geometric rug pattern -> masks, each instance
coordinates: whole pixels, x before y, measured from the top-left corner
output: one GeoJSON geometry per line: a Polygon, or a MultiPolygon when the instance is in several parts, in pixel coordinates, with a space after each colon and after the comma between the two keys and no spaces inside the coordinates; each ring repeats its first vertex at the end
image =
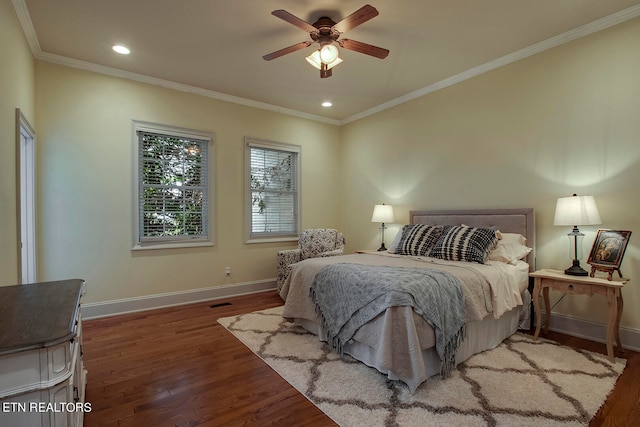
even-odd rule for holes
{"type": "Polygon", "coordinates": [[[247,314],[218,319],[221,324],[340,426],[586,426],[605,401],[626,364],[625,358],[612,363],[603,355],[560,345],[540,337],[536,342],[529,335],[516,333],[495,348],[473,356],[455,369],[449,378],[431,377],[412,394],[404,383],[390,380],[383,374],[346,355],[342,358],[314,335],[282,318],[282,306],[247,314]]]}

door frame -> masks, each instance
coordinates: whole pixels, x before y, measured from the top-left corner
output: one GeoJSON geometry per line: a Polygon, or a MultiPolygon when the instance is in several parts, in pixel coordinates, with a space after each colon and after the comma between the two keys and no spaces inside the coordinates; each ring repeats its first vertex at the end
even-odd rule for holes
{"type": "Polygon", "coordinates": [[[17,199],[16,209],[17,213],[18,263],[19,283],[37,283],[37,227],[36,192],[36,132],[19,108],[16,108],[16,161],[17,187],[16,191],[17,199]]]}

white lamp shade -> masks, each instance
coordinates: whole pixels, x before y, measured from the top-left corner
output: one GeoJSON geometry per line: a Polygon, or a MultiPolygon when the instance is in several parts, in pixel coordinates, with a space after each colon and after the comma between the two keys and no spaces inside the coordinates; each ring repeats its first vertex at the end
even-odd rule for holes
{"type": "Polygon", "coordinates": [[[392,206],[390,205],[380,204],[382,205],[375,205],[372,217],[370,222],[387,223],[393,223],[395,220],[392,206]]]}
{"type": "MultiPolygon", "coordinates": [[[[320,50],[316,50],[310,55],[305,58],[309,64],[318,69],[322,69],[322,65],[323,61],[322,62],[320,50]]],[[[341,63],[342,59],[336,56],[335,60],[329,63],[324,62],[326,65],[327,69],[330,69],[341,63]]]]}
{"type": "Polygon", "coordinates": [[[554,225],[561,226],[598,225],[602,223],[595,201],[593,196],[575,196],[558,198],[554,218],[554,225]]]}

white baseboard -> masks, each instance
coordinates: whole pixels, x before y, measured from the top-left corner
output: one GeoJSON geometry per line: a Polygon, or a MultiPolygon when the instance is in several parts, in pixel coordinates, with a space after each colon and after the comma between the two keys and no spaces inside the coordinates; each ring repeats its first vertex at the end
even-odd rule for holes
{"type": "Polygon", "coordinates": [[[95,303],[82,303],[82,319],[92,319],[161,308],[188,304],[267,291],[276,289],[275,279],[268,279],[264,281],[250,282],[183,291],[160,294],[95,303]]]}
{"type": "MultiPolygon", "coordinates": [[[[576,318],[569,316],[558,314],[551,312],[550,330],[568,335],[586,339],[602,343],[606,343],[606,335],[607,325],[576,318]]],[[[623,348],[635,351],[640,351],[640,330],[631,328],[620,327],[620,337],[623,348]]],[[[544,323],[544,311],[542,314],[544,323]]],[[[614,349],[616,345],[614,338],[614,349]]]]}

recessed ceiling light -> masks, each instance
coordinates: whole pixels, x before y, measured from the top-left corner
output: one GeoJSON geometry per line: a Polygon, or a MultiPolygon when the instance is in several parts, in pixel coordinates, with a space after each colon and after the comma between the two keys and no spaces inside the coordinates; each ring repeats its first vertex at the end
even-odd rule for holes
{"type": "Polygon", "coordinates": [[[112,48],[114,51],[120,54],[126,55],[130,53],[130,50],[126,47],[122,45],[114,45],[112,48]]]}
{"type": "Polygon", "coordinates": [[[321,104],[324,107],[331,107],[332,105],[332,103],[328,101],[326,101],[321,104]]]}

